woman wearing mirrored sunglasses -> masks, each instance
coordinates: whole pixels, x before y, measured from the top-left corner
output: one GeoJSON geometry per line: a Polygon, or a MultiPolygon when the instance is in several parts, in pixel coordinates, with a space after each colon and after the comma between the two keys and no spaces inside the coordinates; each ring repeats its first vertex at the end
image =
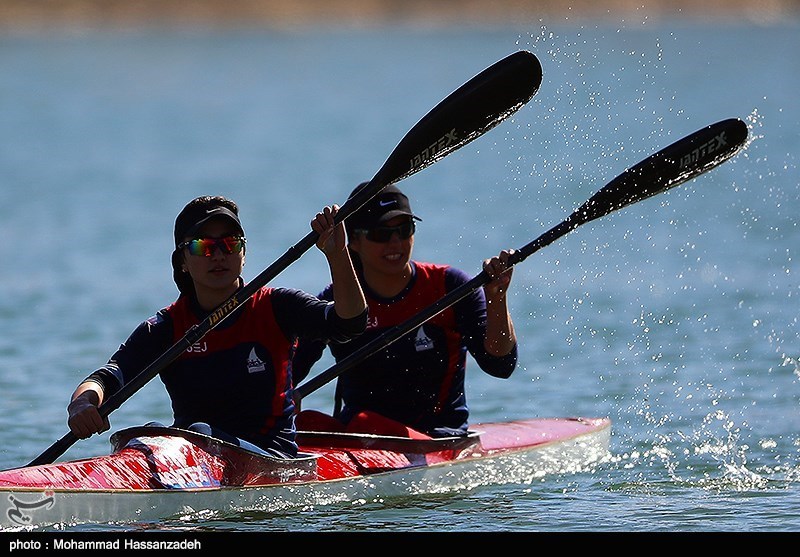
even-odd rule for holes
{"type": "MultiPolygon", "coordinates": [[[[468,430],[469,414],[465,391],[465,376],[467,353],[471,355],[483,371],[498,378],[509,378],[517,365],[517,344],[513,324],[507,305],[507,295],[513,268],[506,265],[510,251],[505,251],[484,262],[484,268],[493,280],[418,328],[342,374],[337,380],[333,417],[314,410],[305,410],[298,415],[298,429],[357,432],[422,438],[464,435],[468,430]]],[[[328,346],[338,362],[385,332],[413,317],[471,279],[465,272],[450,266],[412,260],[417,216],[413,214],[407,197],[397,187],[389,186],[346,220],[349,246],[369,306],[369,320],[365,334],[348,343],[328,346]]],[[[296,382],[300,382],[320,358],[326,345],[325,341],[301,339],[293,363],[296,382]]],[[[329,300],[333,290],[328,286],[319,296],[329,300]]]]}
{"type": "MultiPolygon", "coordinates": [[[[159,373],[171,398],[174,427],[188,429],[228,441],[250,450],[279,457],[296,457],[294,409],[290,356],[300,334],[324,342],[346,342],[362,333],[366,325],[366,303],[346,245],[344,227],[333,222],[339,207],[325,207],[310,224],[319,235],[317,247],[325,254],[334,286],[330,302],[295,289],[263,287],[159,373]]],[[[242,278],[246,241],[235,202],[220,196],[202,196],[188,203],[176,218],[174,231],[175,249],[172,255],[173,278],[180,292],[178,299],[139,325],[105,365],[87,377],[74,391],[68,409],[68,426],[79,439],[110,429],[109,420],[101,418],[97,407],[142,371],[245,284],[242,278]]]]}

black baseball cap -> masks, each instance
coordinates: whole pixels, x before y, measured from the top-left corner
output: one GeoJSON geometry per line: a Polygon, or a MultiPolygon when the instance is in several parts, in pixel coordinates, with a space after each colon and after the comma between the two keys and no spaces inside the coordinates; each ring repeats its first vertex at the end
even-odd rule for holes
{"type": "Polygon", "coordinates": [[[175,246],[179,245],[185,237],[192,237],[205,223],[214,218],[222,217],[231,221],[242,235],[244,235],[244,231],[238,216],[235,212],[221,204],[211,205],[198,205],[188,204],[181,212],[176,219],[174,232],[175,246]]]}
{"type": "MultiPolygon", "coordinates": [[[[394,185],[389,185],[384,188],[364,205],[348,217],[345,221],[348,231],[373,228],[382,224],[398,216],[409,216],[416,220],[422,220],[412,212],[408,197],[404,194],[394,185]]],[[[349,198],[353,197],[369,183],[364,181],[351,192],[349,198]]]]}

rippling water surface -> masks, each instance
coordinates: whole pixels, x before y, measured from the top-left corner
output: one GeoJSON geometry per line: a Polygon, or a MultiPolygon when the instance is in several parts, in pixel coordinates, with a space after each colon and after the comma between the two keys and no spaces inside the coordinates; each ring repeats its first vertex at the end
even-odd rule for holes
{"type": "MultiPolygon", "coordinates": [[[[621,21],[599,24],[544,24],[531,28],[296,32],[234,31],[95,33],[0,38],[0,237],[4,238],[0,282],[0,468],[25,465],[66,432],[66,403],[76,383],[105,360],[138,323],[176,296],[169,268],[172,223],[179,209],[196,194],[219,193],[237,199],[249,238],[246,277],[254,277],[307,233],[310,218],[323,204],[342,203],[356,184],[373,176],[405,133],[440,100],[482,69],[519,48],[533,51],[542,61],[545,81],[533,100],[503,125],[401,183],[421,218],[415,256],[479,272],[481,260],[506,247],[521,247],[557,223],[625,168],[705,125],[730,117],[747,120],[754,140],[745,151],[716,170],[682,186],[583,226],[515,267],[511,306],[521,346],[519,370],[507,381],[492,379],[470,362],[468,396],[474,422],[552,416],[608,416],[613,420],[612,459],[592,471],[452,494],[315,506],[288,513],[201,514],[155,524],[80,526],[76,531],[171,529],[206,531],[794,531],[800,529],[798,341],[798,181],[800,65],[789,53],[800,50],[799,22],[770,25],[621,21]]],[[[170,408],[159,381],[153,381],[112,414],[112,431],[151,420],[170,421],[170,408]]],[[[313,249],[271,282],[317,292],[325,283],[323,257],[313,249]]],[[[64,457],[76,458],[109,452],[108,435],[76,443],[64,457]]],[[[331,410],[331,388],[324,387],[307,398],[303,407],[331,410]]]]}

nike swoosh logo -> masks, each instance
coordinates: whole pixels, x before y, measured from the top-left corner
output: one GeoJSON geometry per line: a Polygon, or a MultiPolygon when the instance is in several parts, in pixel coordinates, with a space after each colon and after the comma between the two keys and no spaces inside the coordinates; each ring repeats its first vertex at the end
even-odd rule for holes
{"type": "Polygon", "coordinates": [[[379,204],[382,207],[394,204],[396,202],[394,201],[385,201],[387,202],[380,201],[379,204]]]}

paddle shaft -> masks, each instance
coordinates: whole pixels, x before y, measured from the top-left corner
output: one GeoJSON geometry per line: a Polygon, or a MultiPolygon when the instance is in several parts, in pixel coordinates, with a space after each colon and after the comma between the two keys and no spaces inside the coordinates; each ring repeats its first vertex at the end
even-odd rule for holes
{"type": "MultiPolygon", "coordinates": [[[[679,140],[645,159],[616,177],[560,223],[512,254],[508,262],[511,267],[585,223],[672,188],[714,168],[730,158],[742,149],[746,143],[748,132],[746,124],[738,119],[728,119],[713,124],[679,140]]],[[[307,381],[295,389],[297,399],[303,398],[407,334],[489,282],[492,276],[482,270],[478,275],[450,292],[438,301],[410,319],[388,330],[325,371],[307,381]]]]}
{"type": "MultiPolygon", "coordinates": [[[[464,84],[439,103],[407,133],[369,183],[356,195],[346,201],[336,215],[336,223],[341,222],[389,185],[397,182],[423,169],[484,134],[514,113],[531,99],[542,83],[542,67],[536,56],[527,51],[518,51],[495,63],[464,84]]],[[[184,336],[122,388],[103,402],[99,408],[101,416],[106,417],[162,371],[186,350],[224,320],[253,295],[315,244],[319,235],[312,230],[254,279],[243,287],[209,314],[204,320],[189,329],[184,336]]],[[[27,465],[32,466],[52,463],[79,439],[70,431],[27,465]]]]}

